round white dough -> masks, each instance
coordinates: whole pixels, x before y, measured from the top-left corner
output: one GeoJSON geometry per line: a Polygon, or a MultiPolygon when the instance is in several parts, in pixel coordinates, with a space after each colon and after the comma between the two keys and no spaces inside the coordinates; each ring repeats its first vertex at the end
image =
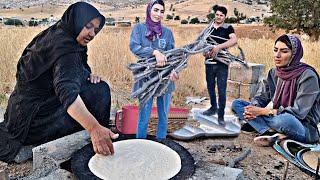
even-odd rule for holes
{"type": "Polygon", "coordinates": [[[181,167],[181,160],[179,155],[175,151],[168,147],[160,143],[148,140],[138,139],[132,139],[120,141],[113,143],[115,154],[109,156],[105,156],[97,154],[93,156],[90,160],[88,164],[89,168],[93,174],[102,179],[119,180],[133,180],[137,179],[141,180],[160,179],[169,179],[176,175],[180,171],[181,167]]]}

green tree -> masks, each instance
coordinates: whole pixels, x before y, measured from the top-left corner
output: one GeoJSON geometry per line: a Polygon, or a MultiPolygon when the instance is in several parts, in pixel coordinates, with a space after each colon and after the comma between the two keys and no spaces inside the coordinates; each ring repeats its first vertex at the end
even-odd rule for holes
{"type": "Polygon", "coordinates": [[[199,24],[200,22],[198,18],[196,16],[194,19],[193,17],[190,21],[190,24],[199,24]]]}
{"type": "Polygon", "coordinates": [[[208,22],[210,22],[215,18],[215,14],[213,13],[209,13],[207,16],[208,22]]]}
{"type": "Polygon", "coordinates": [[[170,4],[169,12],[170,11],[173,9],[173,4],[170,4]]]}
{"type": "Polygon", "coordinates": [[[110,26],[114,26],[115,24],[115,18],[111,17],[107,17],[105,20],[105,25],[110,26]]]}
{"type": "Polygon", "coordinates": [[[23,26],[23,22],[19,19],[11,18],[13,19],[10,18],[8,19],[3,23],[6,25],[12,25],[19,26],[23,26]]]}
{"type": "Polygon", "coordinates": [[[173,16],[169,14],[167,14],[166,19],[168,20],[172,20],[173,18],[173,16]]]}
{"type": "Polygon", "coordinates": [[[242,14],[244,13],[238,12],[240,11],[236,8],[234,8],[234,14],[236,17],[236,21],[234,22],[235,18],[234,20],[234,18],[231,18],[230,21],[233,21],[231,22],[235,23],[239,23],[241,19],[242,20],[246,19],[246,15],[242,14]]]}
{"type": "Polygon", "coordinates": [[[35,20],[30,20],[28,24],[30,26],[38,26],[40,24],[35,20]]]}
{"type": "Polygon", "coordinates": [[[230,24],[234,23],[238,23],[240,21],[235,17],[227,17],[224,22],[226,23],[230,23],[230,24]]]}
{"type": "Polygon", "coordinates": [[[140,22],[140,17],[136,16],[135,18],[135,22],[138,23],[140,22]]]}
{"type": "Polygon", "coordinates": [[[236,7],[235,9],[234,7],[234,14],[237,18],[239,16],[239,12],[236,7]]]}
{"type": "Polygon", "coordinates": [[[281,28],[285,29],[287,32],[291,31],[291,32],[299,34],[303,32],[309,35],[311,40],[315,41],[319,41],[320,31],[320,0],[271,0],[271,9],[274,14],[270,17],[264,19],[265,24],[269,25],[273,30],[281,28]]]}

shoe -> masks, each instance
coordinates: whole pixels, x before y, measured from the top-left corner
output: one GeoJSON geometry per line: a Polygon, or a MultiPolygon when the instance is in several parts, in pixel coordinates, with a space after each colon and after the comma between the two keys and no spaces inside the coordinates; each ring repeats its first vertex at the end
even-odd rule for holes
{"type": "Polygon", "coordinates": [[[224,117],[218,117],[218,122],[220,126],[225,126],[225,124],[224,117]]]}
{"type": "Polygon", "coordinates": [[[272,146],[276,140],[281,140],[286,138],[288,136],[278,133],[275,134],[271,136],[266,135],[264,136],[259,136],[254,138],[254,143],[258,146],[265,147],[272,146]]]}
{"type": "Polygon", "coordinates": [[[24,146],[20,149],[18,153],[15,157],[14,160],[14,162],[19,164],[22,163],[23,163],[32,158],[33,156],[32,148],[34,148],[34,146],[32,145],[28,145],[30,146],[24,146]]]}
{"type": "Polygon", "coordinates": [[[216,114],[216,110],[212,108],[210,108],[208,109],[203,112],[202,113],[202,114],[207,116],[211,116],[215,114],[216,114]]]}
{"type": "Polygon", "coordinates": [[[245,133],[252,133],[257,131],[248,123],[246,123],[241,126],[241,131],[245,133]]]}

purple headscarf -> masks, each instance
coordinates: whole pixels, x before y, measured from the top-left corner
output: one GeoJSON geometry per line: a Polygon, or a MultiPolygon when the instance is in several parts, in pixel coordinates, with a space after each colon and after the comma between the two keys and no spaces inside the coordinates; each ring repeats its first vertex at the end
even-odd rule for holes
{"type": "Polygon", "coordinates": [[[156,22],[152,21],[151,16],[151,11],[152,7],[156,4],[159,4],[164,6],[164,4],[162,0],[151,0],[148,5],[147,7],[146,14],[146,25],[148,29],[147,34],[146,32],[146,37],[150,40],[152,41],[154,37],[154,36],[158,35],[160,36],[162,35],[162,31],[161,22],[156,22]]]}
{"type": "Polygon", "coordinates": [[[274,106],[273,104],[274,109],[278,109],[281,106],[285,107],[292,106],[293,106],[296,95],[297,94],[296,89],[296,84],[297,80],[303,72],[307,69],[311,69],[315,72],[317,73],[315,69],[309,65],[301,62],[300,61],[303,56],[303,48],[301,42],[296,36],[290,35],[281,35],[275,42],[275,43],[279,41],[279,39],[284,37],[289,40],[292,47],[292,55],[288,65],[285,67],[276,67],[276,76],[277,76],[283,80],[282,83],[278,83],[275,92],[276,90],[275,95],[273,101],[274,106]]]}

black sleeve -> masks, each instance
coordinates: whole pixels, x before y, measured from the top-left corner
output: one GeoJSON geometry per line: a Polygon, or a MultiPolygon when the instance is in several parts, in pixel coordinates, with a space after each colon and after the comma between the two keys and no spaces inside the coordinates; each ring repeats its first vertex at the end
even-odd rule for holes
{"type": "Polygon", "coordinates": [[[70,105],[74,102],[80,92],[82,82],[84,79],[84,70],[83,72],[84,67],[80,55],[76,53],[72,54],[65,55],[59,58],[55,63],[53,69],[53,84],[55,91],[55,92],[58,97],[64,108],[65,109],[67,110],[70,105]]]}
{"type": "Polygon", "coordinates": [[[92,72],[90,67],[87,62],[88,56],[86,53],[81,53],[82,60],[84,75],[84,76],[86,80],[89,76],[90,77],[91,72],[92,72]]]}
{"type": "Polygon", "coordinates": [[[228,28],[228,33],[229,35],[233,33],[235,33],[235,32],[234,28],[230,25],[228,28]]]}

